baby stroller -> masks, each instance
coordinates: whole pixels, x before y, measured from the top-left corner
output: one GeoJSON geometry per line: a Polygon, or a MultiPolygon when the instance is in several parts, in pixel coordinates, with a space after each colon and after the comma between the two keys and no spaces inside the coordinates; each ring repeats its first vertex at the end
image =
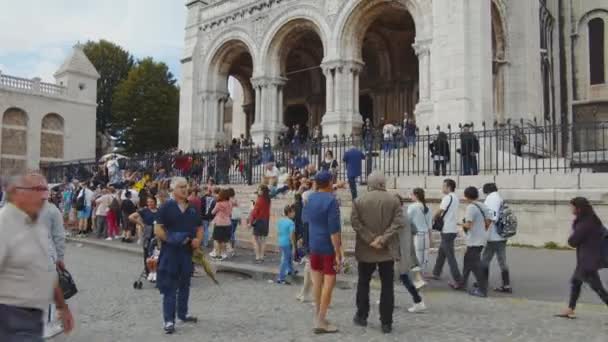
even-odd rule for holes
{"type": "Polygon", "coordinates": [[[133,289],[142,289],[143,285],[143,280],[148,279],[148,276],[151,271],[155,272],[160,248],[160,245],[153,235],[153,226],[145,226],[143,233],[143,250],[144,268],[137,279],[133,284],[133,289]]]}

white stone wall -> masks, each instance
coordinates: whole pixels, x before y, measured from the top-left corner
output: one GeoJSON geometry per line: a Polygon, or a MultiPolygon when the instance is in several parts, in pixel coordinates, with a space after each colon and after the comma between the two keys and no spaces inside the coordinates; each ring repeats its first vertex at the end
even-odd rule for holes
{"type": "Polygon", "coordinates": [[[231,42],[238,41],[247,47],[253,60],[256,100],[256,118],[252,131],[255,141],[260,142],[265,134],[274,137],[284,128],[279,115],[284,80],[280,78],[275,53],[283,38],[299,18],[317,32],[324,46],[324,57],[322,66],[327,82],[326,101],[327,112],[323,119],[323,131],[330,134],[349,134],[357,131],[361,124],[358,106],[358,75],[360,68],[359,54],[349,34],[365,21],[367,9],[383,3],[399,4],[409,11],[415,21],[416,39],[414,47],[419,59],[419,78],[420,100],[416,109],[417,123],[420,127],[462,123],[469,120],[477,124],[494,121],[492,83],[491,3],[496,3],[506,24],[507,50],[505,104],[508,117],[531,119],[542,111],[542,89],[540,75],[539,9],[538,0],[526,1],[486,0],[482,1],[454,0],[324,0],[247,0],[243,1],[215,1],[208,5],[202,1],[188,1],[189,6],[183,60],[180,117],[180,148],[184,150],[199,150],[213,146],[216,139],[224,138],[224,132],[215,125],[226,91],[224,77],[216,77],[222,62],[214,59],[224,53],[231,42]]]}
{"type": "MultiPolygon", "coordinates": [[[[95,158],[95,137],[96,103],[77,101],[64,97],[47,96],[10,89],[0,87],[0,116],[11,107],[19,108],[26,112],[28,118],[27,137],[27,168],[38,169],[40,162],[40,148],[42,118],[47,114],[56,113],[64,119],[64,155],[63,160],[67,161],[74,160],[95,158]]],[[[2,132],[0,130],[0,145],[2,132]]]]}

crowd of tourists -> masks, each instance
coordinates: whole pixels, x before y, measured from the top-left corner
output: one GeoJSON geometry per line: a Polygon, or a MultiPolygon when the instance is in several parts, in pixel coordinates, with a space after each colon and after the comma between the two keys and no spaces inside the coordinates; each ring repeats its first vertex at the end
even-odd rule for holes
{"type": "MultiPolygon", "coordinates": [[[[446,260],[451,274],[450,288],[478,297],[487,297],[489,293],[489,266],[495,256],[501,271],[502,283],[493,287],[496,292],[513,293],[507,259],[507,240],[516,233],[516,214],[507,206],[495,183],[482,184],[465,187],[462,200],[456,194],[456,181],[446,178],[442,185],[443,197],[437,211],[433,212],[422,188],[416,188],[406,195],[387,192],[385,176],[377,170],[367,176],[367,192],[358,193],[366,152],[351,147],[339,160],[327,149],[318,168],[305,160],[292,167],[277,166],[272,150],[262,151],[264,171],[253,202],[237,198],[235,190],[225,185],[218,185],[215,178],[180,177],[181,171],[161,165],[145,172],[121,168],[115,157],[105,162],[105,176],[79,180],[67,179],[49,192],[44,177],[34,174],[9,179],[0,193],[0,201],[4,207],[0,212],[0,313],[24,321],[29,319],[23,315],[32,311],[40,322],[50,300],[39,295],[40,286],[48,286],[52,276],[38,274],[44,267],[20,269],[19,252],[12,241],[16,230],[34,224],[39,233],[44,232],[44,243],[49,245],[49,251],[37,249],[39,260],[50,260],[48,270],[63,269],[63,242],[59,241],[57,223],[39,214],[53,203],[60,209],[73,236],[92,235],[96,238],[142,244],[144,259],[144,268],[162,295],[164,332],[174,333],[176,318],[185,323],[195,323],[199,320],[188,312],[190,282],[195,270],[192,260],[194,251],[204,248],[212,259],[223,260],[235,255],[239,233],[246,229],[251,236],[255,263],[265,263],[267,238],[274,228],[276,243],[281,256],[276,283],[281,285],[293,284],[297,262],[303,264],[303,284],[296,297],[301,302],[313,300],[315,313],[314,333],[335,333],[339,328],[327,318],[337,276],[346,265],[341,237],[342,222],[338,192],[349,189],[353,200],[350,222],[356,234],[354,257],[357,261],[356,313],[353,318],[354,325],[367,326],[370,308],[370,280],[376,271],[382,283],[379,305],[382,331],[390,334],[393,324],[395,271],[414,302],[408,311],[414,313],[426,311],[423,289],[429,281],[440,281],[446,260]],[[432,231],[440,232],[441,240],[435,265],[431,267],[429,257],[432,231]],[[271,226],[271,203],[278,197],[284,200],[283,215],[271,226]],[[456,260],[455,239],[463,233],[466,247],[461,270],[456,260]],[[8,275],[8,269],[28,273],[18,279],[8,275]],[[338,170],[345,167],[347,182],[339,181],[338,170]],[[154,270],[148,269],[150,256],[158,259],[154,270]],[[464,218],[458,218],[461,201],[466,205],[464,218]],[[155,256],[149,247],[152,243],[161,246],[155,256]],[[34,283],[30,280],[45,278],[45,283],[34,283]],[[15,288],[27,289],[16,296],[15,288]],[[472,273],[476,282],[469,282],[472,273]]],[[[559,316],[573,318],[582,283],[586,282],[608,305],[608,295],[602,284],[597,270],[605,266],[602,253],[605,229],[586,198],[575,198],[570,202],[575,219],[569,244],[577,250],[577,266],[573,276],[570,304],[559,316]]],[[[22,328],[34,336],[41,332],[41,324],[11,326],[13,319],[0,321],[0,341],[22,328]]],[[[58,289],[54,297],[66,333],[72,329],[73,319],[58,289]]]]}

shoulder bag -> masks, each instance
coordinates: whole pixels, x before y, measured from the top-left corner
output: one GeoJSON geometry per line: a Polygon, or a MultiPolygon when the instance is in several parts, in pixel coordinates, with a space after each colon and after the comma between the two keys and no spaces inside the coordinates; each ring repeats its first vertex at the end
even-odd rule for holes
{"type": "Polygon", "coordinates": [[[440,232],[443,230],[444,224],[444,218],[448,211],[451,206],[453,199],[453,197],[450,193],[450,201],[446,209],[442,214],[441,216],[437,217],[433,223],[432,229],[440,232]]]}

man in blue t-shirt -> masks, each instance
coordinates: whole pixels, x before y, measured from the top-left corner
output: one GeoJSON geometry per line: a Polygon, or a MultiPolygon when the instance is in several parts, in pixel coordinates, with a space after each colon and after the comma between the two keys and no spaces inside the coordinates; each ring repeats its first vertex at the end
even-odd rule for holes
{"type": "Polygon", "coordinates": [[[343,161],[346,165],[348,182],[353,200],[357,199],[357,188],[356,179],[362,175],[362,161],[366,158],[362,151],[354,147],[346,152],[343,157],[343,161]]]}
{"type": "Polygon", "coordinates": [[[336,281],[336,275],[342,262],[341,239],[341,230],[340,211],[338,202],[332,191],[332,174],[324,170],[315,177],[318,191],[311,194],[303,209],[302,215],[303,221],[309,224],[310,261],[313,285],[314,300],[316,307],[316,324],[314,332],[318,334],[334,333],[339,330],[326,320],[327,311],[331,300],[336,281]]]}
{"type": "Polygon", "coordinates": [[[185,178],[177,177],[172,180],[171,185],[174,199],[168,201],[160,208],[154,232],[163,242],[158,262],[157,277],[157,287],[163,296],[164,331],[168,334],[175,332],[175,325],[176,307],[178,319],[186,323],[197,323],[197,317],[188,316],[188,304],[190,288],[190,281],[193,270],[192,255],[194,250],[199,249],[203,237],[201,217],[195,208],[188,203],[187,196],[187,182],[185,178]]]}

